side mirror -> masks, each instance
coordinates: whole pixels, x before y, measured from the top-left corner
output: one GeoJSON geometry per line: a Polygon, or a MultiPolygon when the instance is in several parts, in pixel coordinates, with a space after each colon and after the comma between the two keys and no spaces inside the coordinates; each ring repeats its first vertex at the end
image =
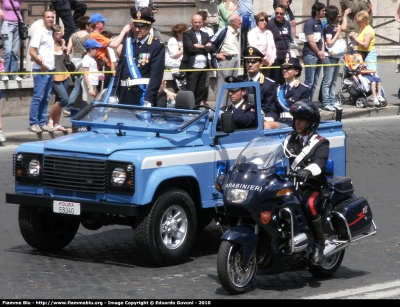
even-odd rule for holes
{"type": "Polygon", "coordinates": [[[229,112],[227,113],[222,113],[221,116],[221,130],[225,133],[231,133],[235,131],[235,124],[234,117],[233,113],[229,113],[229,112]]]}

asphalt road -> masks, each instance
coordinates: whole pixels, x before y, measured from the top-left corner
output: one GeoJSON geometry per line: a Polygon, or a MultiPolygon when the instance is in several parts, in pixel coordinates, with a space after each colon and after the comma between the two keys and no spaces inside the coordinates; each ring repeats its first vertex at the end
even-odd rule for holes
{"type": "Polygon", "coordinates": [[[153,267],[137,256],[132,228],[120,226],[104,227],[96,231],[90,231],[80,227],[74,241],[63,250],[50,253],[39,252],[27,245],[20,234],[18,223],[18,205],[5,204],[5,192],[14,192],[14,183],[12,175],[12,155],[16,148],[15,144],[0,148],[0,200],[0,299],[193,299],[197,300],[220,299],[325,299],[329,298],[360,299],[400,298],[400,208],[398,192],[398,164],[400,148],[400,116],[353,120],[344,120],[344,129],[347,135],[347,175],[353,179],[356,194],[367,198],[371,206],[378,232],[375,236],[355,242],[347,249],[341,268],[329,279],[317,279],[305,270],[269,276],[257,276],[248,292],[240,296],[229,296],[220,285],[216,270],[216,260],[221,232],[213,223],[198,234],[197,242],[186,263],[169,267],[153,267]]]}

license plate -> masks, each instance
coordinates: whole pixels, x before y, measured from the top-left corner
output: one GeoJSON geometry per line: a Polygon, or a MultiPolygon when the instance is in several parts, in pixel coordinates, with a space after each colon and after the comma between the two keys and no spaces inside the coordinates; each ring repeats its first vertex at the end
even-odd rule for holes
{"type": "Polygon", "coordinates": [[[77,203],[65,201],[53,201],[53,212],[57,213],[75,215],[80,215],[80,203],[77,203]]]}

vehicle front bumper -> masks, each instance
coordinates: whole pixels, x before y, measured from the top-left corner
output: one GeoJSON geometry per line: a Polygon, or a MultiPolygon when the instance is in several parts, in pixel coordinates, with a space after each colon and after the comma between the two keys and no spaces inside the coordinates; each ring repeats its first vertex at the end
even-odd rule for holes
{"type": "Polygon", "coordinates": [[[73,202],[80,203],[81,207],[81,214],[88,213],[100,213],[116,215],[131,216],[139,216],[139,205],[134,205],[117,203],[93,201],[70,199],[59,197],[56,198],[48,196],[36,195],[22,194],[18,194],[6,193],[6,203],[25,205],[50,209],[53,210],[53,201],[55,200],[73,202]]]}

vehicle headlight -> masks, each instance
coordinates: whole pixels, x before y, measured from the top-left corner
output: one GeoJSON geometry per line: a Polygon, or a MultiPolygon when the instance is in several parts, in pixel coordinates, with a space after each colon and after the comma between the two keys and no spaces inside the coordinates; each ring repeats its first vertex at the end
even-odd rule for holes
{"type": "Polygon", "coordinates": [[[125,183],[126,177],[126,173],[124,169],[118,167],[113,170],[111,180],[112,178],[112,183],[118,186],[120,186],[125,183]]]}
{"type": "Polygon", "coordinates": [[[226,200],[230,203],[236,204],[240,204],[244,202],[247,198],[249,191],[250,190],[236,189],[228,189],[226,193],[226,200]]]}
{"type": "Polygon", "coordinates": [[[39,160],[35,159],[32,159],[29,163],[28,172],[29,176],[34,177],[38,177],[40,174],[40,164],[39,160]]]}

